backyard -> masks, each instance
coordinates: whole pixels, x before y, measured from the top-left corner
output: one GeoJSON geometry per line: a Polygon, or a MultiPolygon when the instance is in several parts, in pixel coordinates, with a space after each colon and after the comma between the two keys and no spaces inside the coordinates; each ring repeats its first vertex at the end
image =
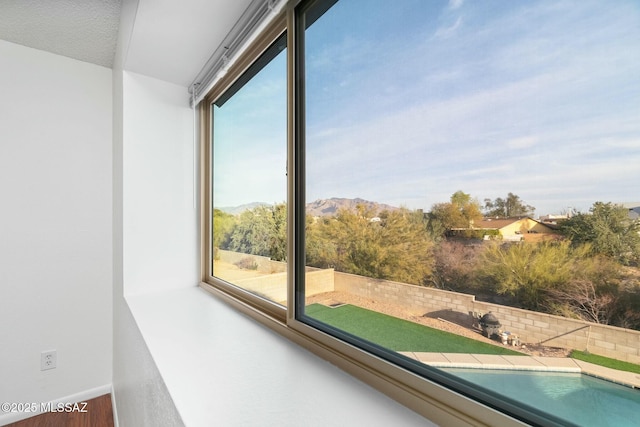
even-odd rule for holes
{"type": "Polygon", "coordinates": [[[522,354],[504,346],[500,346],[468,338],[444,331],[428,327],[409,321],[352,305],[342,305],[335,307],[331,307],[316,303],[305,307],[305,313],[313,318],[391,350],[400,352],[405,351],[455,353],[489,354],[508,355],[522,355],[522,354]]]}
{"type": "MultiPolygon", "coordinates": [[[[422,316],[411,314],[402,306],[381,300],[375,300],[344,292],[335,291],[307,297],[307,310],[312,305],[319,304],[329,307],[343,304],[347,304],[402,320],[409,324],[418,325],[449,334],[448,336],[453,336],[471,341],[479,342],[500,349],[506,348],[495,340],[490,339],[481,334],[480,330],[468,327],[442,319],[426,316],[422,316]]],[[[533,343],[526,343],[522,346],[509,351],[515,350],[518,354],[524,354],[532,356],[555,357],[568,357],[570,353],[569,349],[551,346],[540,345],[533,343]]],[[[358,323],[349,326],[345,325],[344,329],[355,334],[355,331],[350,331],[346,328],[358,328],[358,323]]],[[[340,321],[341,317],[336,316],[334,322],[340,321]]],[[[438,350],[413,350],[417,351],[440,351],[438,350]]],[[[380,344],[375,338],[369,340],[380,344]]],[[[488,354],[506,354],[504,353],[484,353],[488,354]]],[[[395,329],[401,324],[394,324],[395,329]]],[[[319,317],[315,317],[319,320],[325,321],[319,317]]],[[[399,352],[394,347],[388,347],[399,352]]],[[[311,315],[312,311],[306,313],[311,315]]]]}
{"type": "Polygon", "coordinates": [[[306,306],[305,314],[315,319],[388,349],[399,352],[463,353],[474,354],[509,355],[533,355],[547,357],[569,357],[616,370],[640,374],[640,365],[591,354],[587,352],[550,347],[527,345],[513,349],[485,337],[476,331],[438,319],[422,317],[422,323],[431,323],[429,326],[349,304],[339,303],[327,295],[339,296],[344,300],[350,299],[345,295],[334,292],[323,296],[325,304],[315,303],[306,306]]]}

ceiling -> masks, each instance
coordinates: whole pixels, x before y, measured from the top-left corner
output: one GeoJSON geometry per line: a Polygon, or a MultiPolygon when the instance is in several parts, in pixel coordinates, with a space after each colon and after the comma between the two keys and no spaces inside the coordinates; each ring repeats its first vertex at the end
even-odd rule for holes
{"type": "Polygon", "coordinates": [[[135,11],[135,19],[129,39],[129,44],[124,66],[128,70],[184,86],[189,85],[253,0],[20,0],[0,0],[0,38],[10,42],[111,68],[113,64],[117,44],[122,2],[133,6],[125,9],[135,11]]]}
{"type": "Polygon", "coordinates": [[[252,2],[247,0],[139,0],[135,23],[132,32],[125,64],[125,69],[184,86],[189,86],[219,45],[252,2]]]}
{"type": "Polygon", "coordinates": [[[112,66],[116,44],[120,12],[121,0],[0,0],[0,38],[10,42],[107,67],[112,66]]]}

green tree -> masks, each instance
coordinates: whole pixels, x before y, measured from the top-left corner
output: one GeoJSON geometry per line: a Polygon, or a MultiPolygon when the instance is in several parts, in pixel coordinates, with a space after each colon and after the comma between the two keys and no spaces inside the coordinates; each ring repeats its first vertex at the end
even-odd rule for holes
{"type": "Polygon", "coordinates": [[[232,215],[218,209],[214,209],[213,218],[213,244],[214,248],[226,249],[230,238],[230,236],[236,223],[236,218],[232,215]]]}
{"type": "Polygon", "coordinates": [[[570,241],[566,240],[562,242],[503,244],[493,243],[479,256],[477,283],[485,283],[498,294],[510,296],[513,300],[512,304],[527,309],[580,319],[592,322],[636,329],[640,328],[640,274],[637,269],[622,266],[613,259],[600,255],[594,255],[590,244],[572,245],[570,241]]]}
{"type": "Polygon", "coordinates": [[[503,244],[495,243],[486,248],[482,256],[480,271],[482,278],[490,282],[498,294],[505,294],[515,298],[518,304],[524,308],[543,312],[548,305],[548,296],[550,291],[563,285],[571,280],[576,269],[575,260],[583,258],[587,255],[589,248],[585,246],[572,249],[569,242],[564,242],[545,242],[537,244],[503,244]]]}
{"type": "Polygon", "coordinates": [[[484,211],[486,217],[500,217],[504,218],[522,216],[533,216],[535,211],[534,207],[526,204],[525,202],[521,200],[519,196],[509,192],[505,199],[499,197],[494,200],[488,199],[484,200],[485,204],[484,211]]]}
{"type": "Polygon", "coordinates": [[[456,228],[469,228],[473,221],[482,219],[482,215],[479,203],[468,194],[461,191],[457,191],[450,197],[450,202],[434,204],[428,216],[429,220],[428,229],[435,238],[440,237],[447,231],[456,228]]]}
{"type": "Polygon", "coordinates": [[[426,283],[432,270],[432,253],[433,243],[426,230],[422,213],[404,209],[383,212],[377,217],[374,211],[358,205],[356,212],[343,209],[338,212],[335,217],[307,221],[306,242],[307,265],[319,267],[331,267],[339,271],[370,277],[422,285],[426,283]]]}
{"type": "Polygon", "coordinates": [[[328,231],[333,225],[329,223],[337,221],[334,217],[325,217],[315,218],[310,215],[306,215],[305,240],[305,265],[321,268],[334,268],[338,271],[342,271],[340,267],[336,265],[338,259],[337,246],[336,242],[332,240],[328,237],[328,231]]]}
{"type": "Polygon", "coordinates": [[[250,210],[245,211],[239,215],[236,225],[230,234],[227,249],[237,252],[255,255],[265,256],[278,261],[282,261],[286,260],[286,204],[278,204],[274,206],[260,206],[250,210]]]}
{"type": "Polygon", "coordinates": [[[562,223],[561,230],[575,245],[590,243],[593,253],[608,256],[624,265],[637,265],[640,261],[640,222],[631,220],[628,215],[628,210],[621,206],[610,203],[596,202],[590,209],[589,213],[580,213],[562,223]]]}
{"type": "Polygon", "coordinates": [[[273,219],[272,228],[273,231],[270,242],[270,256],[273,260],[282,261],[286,261],[287,257],[287,207],[286,203],[281,203],[273,206],[271,211],[273,219]]]}

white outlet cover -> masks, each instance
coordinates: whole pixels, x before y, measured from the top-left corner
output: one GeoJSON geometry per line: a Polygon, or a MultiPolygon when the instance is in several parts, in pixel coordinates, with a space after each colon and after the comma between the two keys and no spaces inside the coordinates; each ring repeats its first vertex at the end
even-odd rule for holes
{"type": "Polygon", "coordinates": [[[45,351],[41,352],[41,371],[53,369],[57,367],[57,354],[56,350],[45,351]]]}

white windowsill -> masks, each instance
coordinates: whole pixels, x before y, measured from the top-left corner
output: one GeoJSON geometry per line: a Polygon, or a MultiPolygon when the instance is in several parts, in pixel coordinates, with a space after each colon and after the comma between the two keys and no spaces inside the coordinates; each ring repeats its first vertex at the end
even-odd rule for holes
{"type": "Polygon", "coordinates": [[[125,297],[157,367],[185,424],[191,426],[226,425],[330,426],[357,425],[380,426],[396,425],[409,426],[423,426],[431,424],[424,418],[234,309],[199,287],[125,297]]]}

